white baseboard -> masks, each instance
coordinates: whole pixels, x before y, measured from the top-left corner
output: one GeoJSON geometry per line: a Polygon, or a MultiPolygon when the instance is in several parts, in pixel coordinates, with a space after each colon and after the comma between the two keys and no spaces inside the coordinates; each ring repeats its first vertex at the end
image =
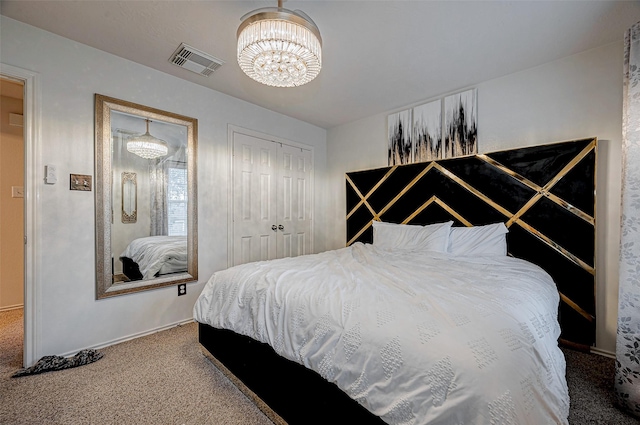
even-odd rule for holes
{"type": "Polygon", "coordinates": [[[131,340],[156,333],[162,331],[167,330],[174,327],[184,325],[193,322],[193,318],[189,318],[159,327],[148,330],[112,340],[104,342],[91,346],[83,348],[67,353],[61,354],[62,357],[68,357],[73,356],[83,349],[99,349],[114,345],[131,340]]]}
{"type": "Polygon", "coordinates": [[[590,350],[591,353],[600,355],[606,357],[615,359],[616,357],[615,353],[605,350],[600,349],[595,347],[591,347],[590,350]]]}
{"type": "Polygon", "coordinates": [[[6,306],[4,307],[0,307],[0,312],[9,311],[23,308],[25,306],[22,304],[17,304],[16,305],[6,306]]]}

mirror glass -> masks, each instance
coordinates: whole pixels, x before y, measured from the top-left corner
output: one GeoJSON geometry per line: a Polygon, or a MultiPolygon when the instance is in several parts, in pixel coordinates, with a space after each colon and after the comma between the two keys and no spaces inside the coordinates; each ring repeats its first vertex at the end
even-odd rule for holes
{"type": "Polygon", "coordinates": [[[97,279],[96,298],[101,298],[197,280],[197,214],[196,167],[197,126],[196,119],[96,94],[96,201],[97,279]]]}

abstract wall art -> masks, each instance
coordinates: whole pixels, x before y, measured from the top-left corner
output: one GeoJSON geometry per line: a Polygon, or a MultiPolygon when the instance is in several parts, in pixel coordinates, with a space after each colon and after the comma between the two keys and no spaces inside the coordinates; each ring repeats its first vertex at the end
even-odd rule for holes
{"type": "Polygon", "coordinates": [[[412,158],[411,139],[411,109],[407,109],[388,116],[388,165],[394,165],[407,164],[413,162],[412,158]]]}
{"type": "Polygon", "coordinates": [[[444,145],[442,158],[446,158],[477,153],[477,89],[472,89],[467,91],[448,96],[444,98],[444,119],[445,119],[443,140],[444,145]]]}
{"type": "Polygon", "coordinates": [[[458,93],[395,113],[388,115],[388,166],[422,162],[426,162],[460,156],[477,154],[478,150],[477,125],[477,89],[472,89],[458,93]]]}
{"type": "Polygon", "coordinates": [[[443,158],[442,141],[442,104],[441,100],[436,100],[413,108],[413,134],[412,138],[413,158],[413,162],[421,162],[430,161],[443,158]]]}

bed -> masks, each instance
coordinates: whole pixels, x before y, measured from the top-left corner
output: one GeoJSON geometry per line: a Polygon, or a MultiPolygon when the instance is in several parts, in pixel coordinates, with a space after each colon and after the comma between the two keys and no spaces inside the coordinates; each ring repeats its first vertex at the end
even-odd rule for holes
{"type": "Polygon", "coordinates": [[[151,279],[158,276],[174,273],[183,272],[187,270],[187,241],[186,236],[152,236],[135,239],[131,242],[119,257],[123,265],[123,274],[130,280],[136,280],[151,279]]]}
{"type": "Polygon", "coordinates": [[[199,340],[216,365],[231,377],[277,423],[302,424],[345,423],[372,424],[528,424],[567,423],[569,402],[564,375],[564,359],[558,347],[558,338],[579,348],[591,344],[594,326],[595,138],[427,163],[347,173],[347,248],[314,255],[243,265],[213,274],[193,310],[199,325],[199,340]],[[452,250],[462,239],[466,251],[452,250]]]}

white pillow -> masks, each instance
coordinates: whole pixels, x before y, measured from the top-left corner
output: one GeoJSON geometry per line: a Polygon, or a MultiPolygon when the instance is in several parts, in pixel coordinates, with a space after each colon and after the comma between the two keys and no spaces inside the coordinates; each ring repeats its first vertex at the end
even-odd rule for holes
{"type": "Polygon", "coordinates": [[[373,245],[380,249],[389,250],[434,251],[445,253],[447,248],[449,232],[453,222],[440,223],[423,226],[417,225],[409,225],[379,222],[374,220],[372,223],[373,227],[373,245]]]}
{"type": "Polygon", "coordinates": [[[469,227],[452,227],[450,230],[449,239],[448,252],[455,255],[470,256],[507,256],[507,251],[506,234],[509,232],[504,223],[496,223],[488,225],[469,227]]]}

